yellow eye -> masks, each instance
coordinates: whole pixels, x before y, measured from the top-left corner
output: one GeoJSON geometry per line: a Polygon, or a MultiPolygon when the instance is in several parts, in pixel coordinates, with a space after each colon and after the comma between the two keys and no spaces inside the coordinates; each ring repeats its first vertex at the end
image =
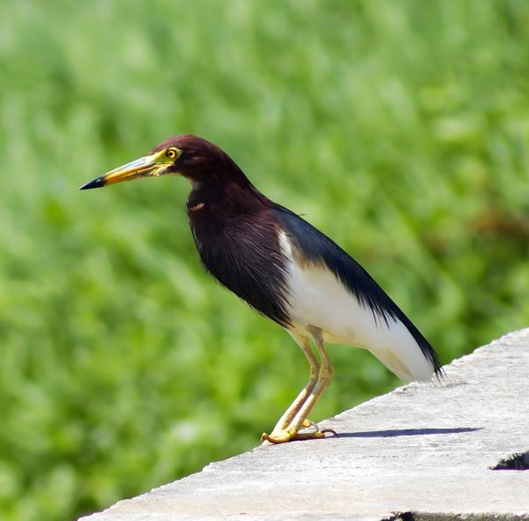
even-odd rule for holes
{"type": "Polygon", "coordinates": [[[178,155],[179,152],[178,149],[174,148],[168,148],[166,152],[166,156],[170,159],[175,159],[178,155]]]}

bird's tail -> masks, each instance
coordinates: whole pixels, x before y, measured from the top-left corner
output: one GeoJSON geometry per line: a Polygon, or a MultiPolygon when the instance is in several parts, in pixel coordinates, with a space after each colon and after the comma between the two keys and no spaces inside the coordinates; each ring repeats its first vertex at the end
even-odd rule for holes
{"type": "MultiPolygon", "coordinates": [[[[404,381],[430,381],[435,374],[441,379],[444,374],[437,358],[435,351],[428,345],[429,349],[427,350],[420,344],[417,338],[401,321],[396,320],[388,329],[392,332],[388,335],[384,335],[384,342],[379,342],[376,348],[369,348],[370,352],[376,356],[385,366],[397,376],[404,381]]],[[[426,341],[419,332],[420,340],[426,341]]]]}

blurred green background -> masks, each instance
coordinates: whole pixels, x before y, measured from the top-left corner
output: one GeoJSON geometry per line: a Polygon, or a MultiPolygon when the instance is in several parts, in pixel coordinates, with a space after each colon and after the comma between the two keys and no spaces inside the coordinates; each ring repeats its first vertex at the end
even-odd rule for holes
{"type": "MultiPolygon", "coordinates": [[[[367,268],[432,341],[445,363],[504,333],[527,325],[529,265],[529,4],[522,0],[475,1],[307,0],[153,1],[95,0],[90,2],[2,0],[0,7],[0,245],[0,519],[18,521],[67,520],[200,469],[204,464],[254,447],[306,381],[309,372],[301,352],[280,328],[260,317],[210,279],[200,267],[184,212],[188,184],[175,178],[144,181],[90,192],[78,192],[77,187],[108,169],[141,155],[172,133],[194,133],[212,140],[230,153],[262,191],[305,217],[340,243],[367,268]]],[[[312,415],[317,421],[399,385],[398,380],[366,353],[337,346],[329,349],[337,370],[336,379],[312,415]]]]}

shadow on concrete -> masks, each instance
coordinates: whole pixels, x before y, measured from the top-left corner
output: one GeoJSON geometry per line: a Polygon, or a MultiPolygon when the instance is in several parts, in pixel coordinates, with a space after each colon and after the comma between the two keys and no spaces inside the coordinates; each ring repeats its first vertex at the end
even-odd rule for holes
{"type": "Polygon", "coordinates": [[[459,427],[461,428],[433,428],[411,429],[405,429],[385,430],[348,433],[338,433],[336,437],[341,438],[355,438],[390,437],[429,435],[452,434],[480,431],[482,428],[459,427]]]}

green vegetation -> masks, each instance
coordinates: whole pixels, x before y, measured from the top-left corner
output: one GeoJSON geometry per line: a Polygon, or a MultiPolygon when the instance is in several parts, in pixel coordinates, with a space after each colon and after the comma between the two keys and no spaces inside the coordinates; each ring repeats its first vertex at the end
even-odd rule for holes
{"type": "MultiPolygon", "coordinates": [[[[177,178],[143,181],[90,192],[77,192],[78,186],[114,166],[137,157],[173,133],[194,133],[211,139],[234,157],[260,189],[277,201],[302,214],[352,253],[399,303],[437,347],[445,363],[504,333],[524,326],[528,320],[529,240],[529,5],[523,1],[378,0],[229,2],[157,0],[142,2],[96,0],[89,2],[3,0],[0,4],[0,221],[0,518],[15,521],[67,520],[202,468],[204,464],[256,446],[261,432],[269,429],[308,377],[305,359],[287,335],[212,282],[200,267],[183,209],[189,186],[177,178]]],[[[312,416],[318,420],[399,385],[397,380],[367,353],[337,346],[329,350],[338,371],[334,382],[312,416]]]]}

